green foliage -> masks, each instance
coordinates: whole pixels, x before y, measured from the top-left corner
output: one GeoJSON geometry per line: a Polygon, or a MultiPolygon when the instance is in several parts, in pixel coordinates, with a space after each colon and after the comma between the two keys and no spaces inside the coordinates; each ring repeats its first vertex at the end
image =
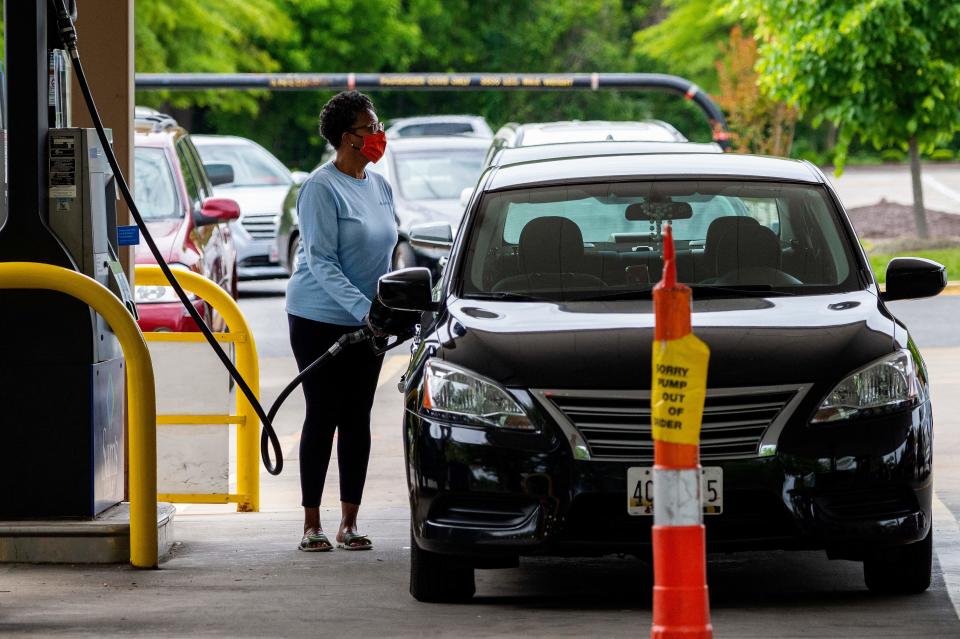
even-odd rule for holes
{"type": "MultiPolygon", "coordinates": [[[[648,0],[533,0],[515,3],[469,0],[273,0],[293,25],[287,38],[264,42],[264,49],[283,71],[354,72],[550,72],[635,71],[635,59],[630,56],[631,39],[648,0]]],[[[710,131],[700,111],[677,96],[604,92],[551,93],[547,92],[421,92],[380,91],[371,93],[382,118],[435,113],[480,113],[495,127],[509,121],[547,121],[559,119],[635,119],[655,116],[671,122],[694,139],[709,139],[710,131]]],[[[193,130],[238,134],[258,140],[289,164],[308,169],[316,164],[323,146],[317,130],[317,113],[330,94],[314,92],[279,92],[257,98],[261,107],[256,116],[206,103],[195,111],[193,130]]]]}
{"type": "Polygon", "coordinates": [[[879,149],[894,147],[906,150],[909,139],[915,138],[925,151],[949,142],[960,128],[960,52],[960,5],[954,0],[734,0],[734,6],[747,16],[757,20],[757,35],[762,42],[758,67],[761,84],[769,94],[813,116],[815,124],[824,119],[841,126],[834,161],[841,170],[850,145],[855,139],[879,149]]]}
{"type": "MultiPolygon", "coordinates": [[[[282,43],[289,43],[293,25],[277,0],[136,0],[135,8],[136,71],[141,72],[217,72],[221,73],[267,71],[277,71],[281,66],[268,50],[282,43]]],[[[176,108],[212,106],[224,111],[256,113],[259,95],[246,92],[207,92],[144,92],[137,96],[138,104],[157,105],[165,104],[176,108]]]]}
{"type": "MultiPolygon", "coordinates": [[[[388,72],[408,70],[424,41],[416,17],[404,9],[402,0],[276,0],[289,22],[286,38],[267,42],[266,49],[281,72],[388,72]]],[[[228,111],[220,108],[200,109],[194,128],[197,132],[231,133],[256,140],[293,167],[311,170],[318,160],[324,144],[318,130],[318,114],[322,105],[333,94],[311,91],[307,92],[275,92],[260,97],[261,109],[252,119],[249,114],[228,111]]],[[[372,96],[379,103],[378,93],[372,96]]]]}
{"type": "MultiPolygon", "coordinates": [[[[421,0],[411,3],[411,10],[423,26],[425,44],[412,69],[421,71],[553,72],[632,71],[627,44],[633,28],[623,2],[604,0],[534,0],[516,3],[495,3],[466,0],[421,0]]],[[[387,105],[402,107],[405,113],[413,105],[422,112],[469,111],[484,113],[495,125],[511,121],[540,121],[560,119],[610,118],[621,119],[644,117],[647,107],[633,95],[574,93],[562,94],[527,92],[477,92],[466,94],[407,94],[387,97],[387,105]]]]}
{"type": "Polygon", "coordinates": [[[872,269],[877,279],[881,284],[885,282],[886,267],[894,257],[904,256],[917,257],[933,260],[945,266],[947,270],[948,279],[955,280],[960,276],[960,248],[942,248],[944,249],[921,250],[908,251],[900,254],[869,254],[868,258],[872,269]]]}
{"type": "Polygon", "coordinates": [[[663,20],[634,34],[635,55],[641,54],[667,65],[672,73],[686,77],[698,83],[709,92],[715,92],[718,88],[715,63],[721,56],[720,44],[727,40],[730,29],[738,23],[734,16],[724,12],[724,3],[716,0],[663,0],[663,7],[669,11],[663,20]]]}

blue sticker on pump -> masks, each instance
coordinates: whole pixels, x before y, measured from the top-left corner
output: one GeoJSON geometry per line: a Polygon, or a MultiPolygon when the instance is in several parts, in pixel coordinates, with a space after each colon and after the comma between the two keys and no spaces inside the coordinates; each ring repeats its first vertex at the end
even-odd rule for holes
{"type": "Polygon", "coordinates": [[[119,246],[127,246],[138,245],[140,242],[140,237],[139,228],[135,225],[131,225],[127,226],[117,226],[117,238],[119,246]]]}

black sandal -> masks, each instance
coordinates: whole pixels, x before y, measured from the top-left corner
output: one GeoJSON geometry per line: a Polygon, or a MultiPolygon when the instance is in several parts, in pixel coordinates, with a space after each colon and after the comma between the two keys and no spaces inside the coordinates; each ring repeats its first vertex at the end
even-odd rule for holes
{"type": "Polygon", "coordinates": [[[313,529],[308,529],[305,533],[298,547],[299,550],[306,552],[327,552],[333,550],[333,546],[325,535],[321,530],[313,529]]]}

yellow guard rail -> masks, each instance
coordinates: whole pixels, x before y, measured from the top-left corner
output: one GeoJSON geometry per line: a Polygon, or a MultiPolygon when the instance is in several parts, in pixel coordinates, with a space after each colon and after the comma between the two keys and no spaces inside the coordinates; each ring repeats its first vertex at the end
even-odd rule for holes
{"type": "MultiPolygon", "coordinates": [[[[249,400],[237,388],[236,395],[236,411],[234,415],[199,415],[193,414],[157,415],[156,424],[237,424],[237,494],[192,494],[182,493],[160,494],[159,500],[183,503],[237,503],[237,512],[259,512],[259,455],[258,450],[259,420],[249,400]]],[[[254,337],[235,300],[215,283],[191,271],[174,269],[173,273],[184,289],[197,295],[211,305],[224,319],[230,332],[214,334],[218,342],[233,342],[236,346],[236,367],[255,395],[259,398],[259,365],[254,337]]],[[[142,335],[147,342],[205,342],[204,336],[198,332],[147,332],[142,335]]],[[[158,266],[138,265],[135,270],[136,285],[165,286],[169,283],[158,266]]]]}
{"type": "Polygon", "coordinates": [[[120,342],[126,362],[126,377],[129,401],[128,416],[130,532],[130,563],[136,568],[156,568],[158,564],[155,388],[153,370],[149,352],[137,324],[126,308],[110,291],[95,280],[77,272],[48,264],[22,262],[0,263],[0,289],[40,289],[60,292],[84,302],[98,313],[107,321],[120,342]]]}

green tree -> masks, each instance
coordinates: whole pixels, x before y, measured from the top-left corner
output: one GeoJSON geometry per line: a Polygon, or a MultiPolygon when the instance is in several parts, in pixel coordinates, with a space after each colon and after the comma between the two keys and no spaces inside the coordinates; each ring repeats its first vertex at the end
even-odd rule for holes
{"type": "MultiPolygon", "coordinates": [[[[270,54],[269,49],[290,42],[293,26],[278,0],[136,0],[135,8],[136,71],[141,72],[266,72],[279,70],[281,64],[270,54]]],[[[139,104],[185,109],[200,106],[215,106],[222,111],[256,113],[260,94],[234,91],[173,92],[140,92],[136,97],[139,104]]]]}
{"type": "Polygon", "coordinates": [[[758,22],[756,34],[760,41],[758,69],[761,85],[768,94],[813,115],[815,122],[825,119],[840,127],[834,163],[842,170],[850,143],[856,138],[877,148],[896,146],[909,150],[913,183],[915,220],[918,236],[928,237],[920,176],[920,152],[949,141],[960,128],[960,20],[960,5],[954,0],[735,0],[735,6],[758,22]]]}
{"type": "MultiPolygon", "coordinates": [[[[419,71],[551,72],[633,71],[629,54],[629,39],[632,32],[629,12],[621,0],[532,0],[516,3],[499,3],[465,0],[413,1],[410,8],[422,26],[425,44],[412,68],[419,71]]],[[[438,107],[444,110],[469,110],[485,114],[495,125],[511,121],[540,121],[595,118],[628,119],[648,116],[647,106],[638,94],[596,93],[581,92],[558,95],[554,93],[481,91],[464,94],[407,94],[402,102],[422,108],[438,107]]]]}
{"type": "Polygon", "coordinates": [[[665,65],[671,73],[683,76],[696,82],[709,92],[714,92],[719,89],[715,65],[721,54],[720,45],[726,41],[731,29],[737,22],[736,18],[724,10],[725,3],[714,0],[663,0],[662,6],[654,6],[647,9],[654,23],[636,32],[633,37],[635,55],[647,57],[665,65]]]}
{"type": "MultiPolygon", "coordinates": [[[[414,8],[405,8],[403,0],[275,0],[290,24],[286,38],[272,40],[266,44],[266,50],[282,72],[395,72],[409,69],[424,41],[414,8]]],[[[238,134],[258,141],[289,165],[309,171],[317,163],[324,145],[318,130],[318,114],[323,104],[333,93],[305,91],[270,93],[259,97],[262,108],[252,117],[247,113],[225,110],[213,105],[204,105],[194,128],[199,131],[238,134]]],[[[377,98],[378,107],[385,117],[392,114],[385,110],[377,98]]],[[[434,1],[414,0],[411,5],[429,4],[434,1]]]]}

